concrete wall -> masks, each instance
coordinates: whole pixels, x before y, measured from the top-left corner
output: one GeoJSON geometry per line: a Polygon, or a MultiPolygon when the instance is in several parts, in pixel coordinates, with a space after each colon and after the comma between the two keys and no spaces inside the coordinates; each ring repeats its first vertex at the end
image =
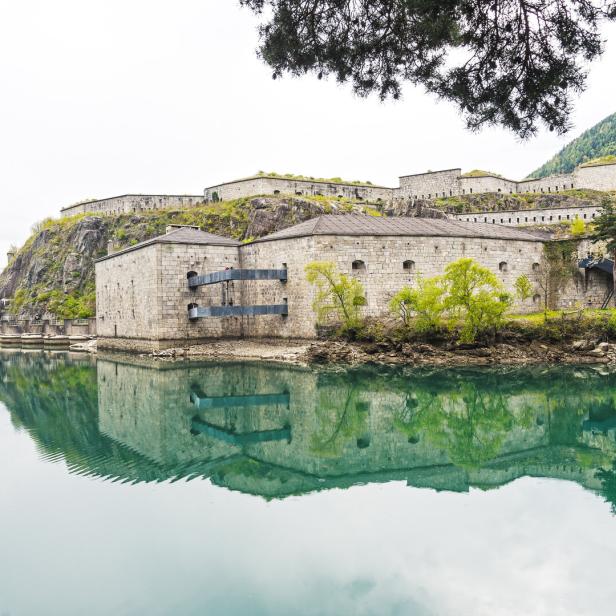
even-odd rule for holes
{"type": "Polygon", "coordinates": [[[227,200],[258,195],[271,195],[275,194],[294,195],[319,195],[333,197],[345,197],[351,199],[358,199],[370,201],[390,201],[393,194],[393,189],[375,186],[304,180],[297,180],[263,176],[265,177],[250,178],[214,186],[205,189],[205,201],[211,201],[216,199],[227,200]]]}
{"type": "Polygon", "coordinates": [[[589,222],[601,213],[601,206],[582,206],[569,208],[550,208],[488,212],[484,212],[457,214],[451,214],[450,218],[466,222],[476,222],[489,223],[510,226],[520,226],[545,223],[547,224],[570,221],[579,218],[589,222]]]}
{"type": "Polygon", "coordinates": [[[168,209],[176,207],[182,209],[190,208],[204,201],[203,195],[124,195],[116,197],[92,201],[63,208],[60,213],[65,217],[85,213],[112,214],[128,213],[160,209],[168,209]]]}
{"type": "Polygon", "coordinates": [[[579,187],[592,188],[591,186],[581,186],[576,180],[573,174],[561,174],[538,179],[519,181],[515,192],[521,193],[530,192],[541,192],[548,193],[552,192],[556,193],[561,191],[579,187]]]}

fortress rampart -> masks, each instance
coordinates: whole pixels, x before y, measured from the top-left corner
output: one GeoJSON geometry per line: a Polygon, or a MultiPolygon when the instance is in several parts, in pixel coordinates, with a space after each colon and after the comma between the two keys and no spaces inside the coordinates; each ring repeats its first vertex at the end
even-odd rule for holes
{"type": "Polygon", "coordinates": [[[130,213],[149,210],[177,208],[184,209],[203,203],[204,199],[203,195],[159,195],[127,194],[108,198],[83,202],[68,206],[61,209],[61,216],[66,217],[84,213],[115,214],[130,213]]]}
{"type": "MultiPolygon", "coordinates": [[[[538,179],[514,181],[489,172],[476,171],[464,174],[460,168],[401,176],[397,189],[365,183],[341,182],[270,176],[256,176],[220,184],[206,188],[203,195],[153,195],[129,194],[71,205],[61,210],[62,216],[70,216],[87,212],[110,215],[171,208],[186,209],[202,204],[260,195],[320,196],[335,198],[342,198],[379,204],[487,193],[517,194],[522,193],[557,193],[573,189],[587,189],[603,191],[616,191],[616,163],[579,165],[571,174],[556,175],[538,179]]],[[[512,216],[508,223],[508,216],[503,218],[502,224],[523,224],[522,217],[512,216]]],[[[472,221],[475,217],[455,216],[459,220],[472,221]]],[[[495,223],[502,217],[494,215],[495,223]]],[[[551,213],[553,218],[559,213],[551,213]]]]}

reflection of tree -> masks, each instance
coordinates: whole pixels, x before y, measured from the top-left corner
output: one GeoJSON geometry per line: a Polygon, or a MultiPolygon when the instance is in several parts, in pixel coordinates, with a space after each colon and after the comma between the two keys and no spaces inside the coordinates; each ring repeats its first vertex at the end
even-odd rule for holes
{"type": "Polygon", "coordinates": [[[409,442],[417,442],[423,437],[433,445],[445,451],[453,463],[464,468],[477,468],[487,461],[497,456],[500,451],[507,432],[516,424],[526,427],[530,424],[530,414],[524,411],[517,419],[508,406],[509,398],[501,393],[482,389],[472,382],[464,382],[459,385],[459,392],[450,394],[446,397],[428,392],[414,392],[394,418],[394,426],[408,436],[409,442]]]}
{"type": "Polygon", "coordinates": [[[350,439],[355,438],[357,446],[361,449],[369,444],[369,438],[366,434],[368,411],[368,405],[358,399],[361,391],[358,381],[348,378],[337,378],[328,387],[321,389],[319,400],[315,413],[319,429],[311,436],[310,451],[320,457],[337,457],[341,455],[344,445],[350,439]]]}

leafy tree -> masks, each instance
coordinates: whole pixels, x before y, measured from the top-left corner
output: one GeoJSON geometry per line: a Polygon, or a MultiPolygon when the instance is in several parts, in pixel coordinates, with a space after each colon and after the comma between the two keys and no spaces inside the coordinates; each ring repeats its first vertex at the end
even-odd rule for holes
{"type": "Polygon", "coordinates": [[[404,81],[423,86],[426,90],[454,103],[462,110],[471,129],[493,124],[505,126],[523,138],[535,133],[539,122],[560,133],[567,131],[571,105],[571,94],[584,88],[587,62],[597,58],[604,49],[598,26],[601,19],[616,19],[616,2],[612,0],[478,0],[358,0],[351,2],[336,0],[239,0],[241,4],[266,17],[260,28],[260,56],[273,70],[274,79],[287,72],[298,76],[312,71],[321,77],[332,73],[340,83],[350,81],[358,94],[365,95],[375,92],[382,98],[400,96],[404,81]]]}
{"type": "Polygon", "coordinates": [[[449,264],[446,268],[443,279],[447,293],[445,301],[445,306],[451,314],[462,319],[463,325],[460,335],[460,342],[474,342],[480,334],[489,330],[495,330],[503,324],[505,314],[512,302],[511,296],[502,289],[502,285],[493,272],[479,264],[470,258],[463,258],[449,264]]]}
{"type": "Polygon", "coordinates": [[[406,286],[396,293],[389,303],[390,312],[401,318],[403,325],[408,329],[413,322],[417,331],[422,332],[434,331],[440,326],[443,313],[445,309],[444,298],[445,291],[441,277],[427,279],[419,278],[417,282],[417,287],[413,288],[406,286]]]}
{"type": "Polygon", "coordinates": [[[355,278],[337,272],[334,262],[317,262],[308,263],[305,268],[307,280],[318,288],[313,303],[313,309],[317,315],[317,319],[321,322],[333,316],[337,317],[342,323],[343,332],[359,328],[362,322],[361,313],[361,307],[366,305],[364,289],[360,281],[355,278]]]}
{"type": "Polygon", "coordinates": [[[600,241],[604,241],[614,263],[613,278],[614,287],[616,290],[616,209],[612,200],[606,197],[603,201],[601,213],[594,221],[594,229],[592,237],[595,242],[600,241]]]}
{"type": "Polygon", "coordinates": [[[525,275],[520,275],[516,280],[514,284],[516,296],[522,301],[529,299],[533,294],[533,286],[529,278],[525,275]]]}

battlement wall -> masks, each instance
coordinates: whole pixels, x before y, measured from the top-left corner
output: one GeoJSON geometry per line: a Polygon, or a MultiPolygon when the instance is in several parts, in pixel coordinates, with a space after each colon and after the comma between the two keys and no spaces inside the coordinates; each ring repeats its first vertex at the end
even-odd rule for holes
{"type": "Polygon", "coordinates": [[[263,176],[234,181],[213,186],[206,189],[204,194],[206,202],[222,200],[224,201],[233,199],[258,195],[284,195],[341,197],[371,201],[391,201],[395,189],[365,184],[357,184],[273,177],[274,176],[263,176]]]}
{"type": "Polygon", "coordinates": [[[204,202],[203,195],[134,195],[124,195],[81,203],[62,208],[61,213],[62,217],[66,217],[84,213],[111,214],[118,214],[161,209],[169,209],[175,207],[186,209],[204,202]]]}

